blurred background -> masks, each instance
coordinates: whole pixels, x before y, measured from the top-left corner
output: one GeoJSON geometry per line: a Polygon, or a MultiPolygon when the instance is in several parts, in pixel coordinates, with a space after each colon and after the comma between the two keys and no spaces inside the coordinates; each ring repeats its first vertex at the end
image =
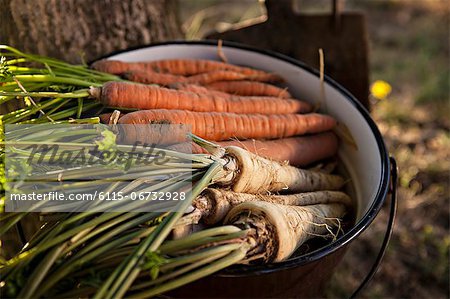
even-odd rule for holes
{"type": "MultiPolygon", "coordinates": [[[[391,154],[396,158],[399,165],[399,208],[393,237],[381,267],[371,284],[363,293],[363,297],[378,298],[449,298],[449,255],[450,241],[449,230],[450,110],[449,47],[450,39],[449,2],[444,0],[399,1],[385,0],[350,0],[345,3],[344,11],[362,11],[366,13],[369,44],[369,72],[371,113],[380,128],[391,154]]],[[[187,39],[201,39],[215,31],[219,32],[263,22],[267,19],[265,5],[259,0],[234,1],[208,0],[196,1],[179,0],[179,8],[183,31],[187,39]]],[[[373,262],[383,238],[388,215],[388,205],[383,210],[371,226],[349,250],[343,261],[339,266],[326,293],[328,298],[347,297],[357,287],[373,262]]],[[[302,14],[322,14],[331,12],[331,0],[295,0],[293,9],[302,14]]],[[[294,28],[291,37],[295,38],[294,28]]]]}
{"type": "MultiPolygon", "coordinates": [[[[448,0],[346,0],[343,12],[360,11],[366,14],[368,59],[366,63],[367,86],[372,115],[379,127],[391,154],[396,158],[399,165],[399,208],[393,237],[381,267],[371,284],[363,293],[364,298],[449,298],[449,259],[450,237],[449,233],[450,133],[450,70],[450,8],[448,0]]],[[[190,40],[201,39],[214,33],[261,23],[268,19],[264,2],[256,0],[118,0],[98,1],[0,0],[0,42],[7,43],[29,52],[61,58],[72,62],[89,61],[110,52],[166,39],[184,38],[190,40]]],[[[357,287],[370,268],[382,242],[388,217],[388,206],[385,206],[368,230],[351,245],[343,261],[339,266],[326,292],[327,298],[347,298],[357,287]]],[[[295,13],[306,15],[331,14],[332,0],[293,0],[295,13]]],[[[277,35],[288,44],[295,41],[301,28],[289,28],[277,35]]],[[[340,54],[352,58],[362,53],[353,48],[350,44],[340,54]]],[[[253,43],[264,43],[270,34],[249,36],[253,43]]],[[[328,58],[333,56],[333,51],[325,50],[325,73],[332,71],[328,58]]],[[[361,70],[362,65],[355,65],[354,70],[361,70]]],[[[272,0],[283,4],[289,0],[272,0]]],[[[318,59],[311,65],[317,67],[318,59]]]]}

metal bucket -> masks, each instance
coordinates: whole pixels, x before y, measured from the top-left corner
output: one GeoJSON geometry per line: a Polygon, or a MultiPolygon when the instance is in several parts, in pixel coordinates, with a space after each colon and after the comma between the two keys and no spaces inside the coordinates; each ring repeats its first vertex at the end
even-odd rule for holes
{"type": "MultiPolygon", "coordinates": [[[[230,63],[252,67],[276,73],[285,78],[290,92],[297,98],[313,103],[319,102],[326,113],[331,115],[348,128],[358,148],[342,142],[338,154],[342,164],[352,181],[352,193],[356,204],[355,225],[334,242],[309,253],[293,257],[283,262],[266,265],[234,267],[190,284],[172,292],[169,296],[182,297],[315,297],[320,296],[324,285],[329,279],[345,252],[348,245],[372,223],[390,192],[395,196],[396,172],[395,160],[389,156],[379,130],[366,109],[347,91],[329,77],[325,76],[324,92],[325,98],[321,97],[321,85],[318,71],[298,61],[283,55],[238,44],[225,42],[222,49],[230,63]]],[[[106,58],[127,61],[141,61],[179,58],[202,59],[218,59],[216,41],[175,41],[151,45],[110,55],[106,58]]],[[[374,265],[356,292],[362,289],[374,274],[382,258],[390,237],[395,216],[396,198],[391,196],[391,216],[387,224],[386,235],[374,265]]]]}

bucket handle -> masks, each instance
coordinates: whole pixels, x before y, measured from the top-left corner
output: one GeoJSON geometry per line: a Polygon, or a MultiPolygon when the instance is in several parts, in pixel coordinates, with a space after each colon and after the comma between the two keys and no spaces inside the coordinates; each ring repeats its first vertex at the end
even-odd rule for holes
{"type": "Polygon", "coordinates": [[[359,294],[368,284],[372,279],[376,273],[386,252],[386,250],[393,232],[394,224],[397,211],[398,200],[397,199],[397,189],[398,171],[397,164],[395,159],[393,156],[389,157],[390,163],[390,180],[389,193],[391,194],[390,207],[389,219],[387,225],[385,234],[384,239],[377,256],[376,259],[369,272],[359,286],[353,293],[349,298],[356,298],[359,294]]]}

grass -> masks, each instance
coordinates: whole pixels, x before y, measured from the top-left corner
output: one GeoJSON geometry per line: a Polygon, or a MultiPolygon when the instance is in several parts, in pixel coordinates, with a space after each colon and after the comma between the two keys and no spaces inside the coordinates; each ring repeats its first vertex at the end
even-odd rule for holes
{"type": "Polygon", "coordinates": [[[435,11],[416,5],[414,1],[404,1],[403,4],[398,3],[388,8],[371,10],[371,2],[388,2],[390,1],[368,1],[360,3],[357,7],[367,9],[369,19],[373,18],[373,23],[369,26],[371,41],[371,60],[372,71],[371,75],[373,79],[382,78],[395,86],[393,96],[402,95],[406,92],[412,93],[412,100],[418,104],[434,103],[437,101],[444,102],[448,101],[450,79],[448,70],[449,56],[449,45],[448,41],[449,27],[444,25],[449,23],[449,13],[444,11],[435,11]],[[381,24],[380,19],[386,20],[381,24]],[[437,27],[436,24],[443,24],[437,27]]]}

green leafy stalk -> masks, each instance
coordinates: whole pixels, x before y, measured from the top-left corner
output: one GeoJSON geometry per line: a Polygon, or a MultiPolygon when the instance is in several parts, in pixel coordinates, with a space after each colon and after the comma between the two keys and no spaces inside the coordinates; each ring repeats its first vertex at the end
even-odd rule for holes
{"type": "MultiPolygon", "coordinates": [[[[58,119],[62,119],[74,115],[79,119],[87,109],[84,109],[84,104],[81,98],[90,98],[89,88],[96,87],[101,87],[105,82],[114,81],[124,81],[120,77],[113,75],[92,70],[83,65],[75,65],[47,57],[24,53],[12,47],[5,45],[0,45],[0,104],[15,100],[25,103],[26,108],[21,108],[22,118],[33,117],[31,123],[36,123],[38,118],[37,112],[46,116],[45,118],[41,118],[40,122],[55,120],[46,114],[56,114],[63,111],[58,119]],[[53,105],[48,107],[41,107],[38,102],[32,99],[37,97],[43,101],[56,98],[60,98],[77,100],[77,107],[74,112],[68,113],[68,108],[72,108],[72,103],[63,101],[57,105],[53,105]],[[48,113],[49,111],[43,108],[48,108],[53,113],[48,113]],[[39,107],[37,111],[33,107],[39,107]]],[[[17,123],[21,119],[13,118],[9,115],[3,117],[5,123],[17,123]],[[6,122],[6,118],[10,119],[6,122]]]]}
{"type": "MultiPolygon", "coordinates": [[[[118,267],[116,269],[98,291],[94,298],[118,298],[122,297],[138,275],[141,270],[140,265],[146,252],[151,251],[156,251],[172,229],[178,219],[182,216],[183,212],[175,212],[166,217],[153,233],[146,238],[136,249],[134,253],[130,256],[118,267]]],[[[179,211],[185,211],[192,201],[211,181],[216,174],[222,169],[222,165],[218,162],[214,162],[210,167],[207,172],[199,182],[195,186],[185,201],[183,201],[179,207],[179,211]]]]}
{"type": "Polygon", "coordinates": [[[150,275],[152,280],[135,285],[130,288],[130,291],[134,291],[138,290],[147,289],[153,286],[161,284],[169,280],[171,280],[191,271],[201,266],[212,262],[223,257],[233,251],[241,247],[242,243],[236,243],[232,244],[228,244],[206,249],[200,252],[184,256],[181,258],[164,259],[164,263],[160,264],[158,271],[165,272],[179,266],[184,266],[166,274],[160,275],[156,278],[150,275]]]}
{"type": "Polygon", "coordinates": [[[127,296],[127,298],[137,299],[138,298],[149,298],[167,291],[171,290],[212,274],[238,262],[245,258],[247,252],[247,248],[245,246],[241,246],[230,253],[224,257],[217,260],[203,267],[178,278],[174,279],[150,289],[145,291],[127,296]]]}

